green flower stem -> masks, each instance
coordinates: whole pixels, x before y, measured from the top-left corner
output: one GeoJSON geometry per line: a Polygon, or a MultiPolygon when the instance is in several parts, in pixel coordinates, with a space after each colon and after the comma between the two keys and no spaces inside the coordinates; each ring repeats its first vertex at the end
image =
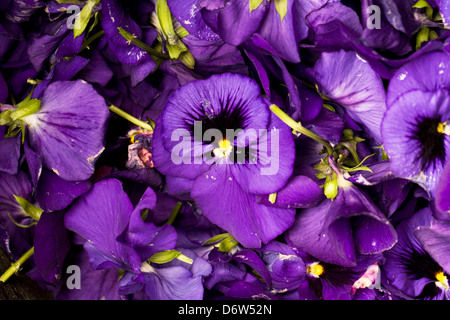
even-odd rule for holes
{"type": "Polygon", "coordinates": [[[15,262],[11,265],[11,267],[6,270],[0,277],[0,282],[5,282],[13,275],[17,272],[19,271],[22,266],[27,260],[29,258],[34,254],[34,246],[30,249],[22,256],[15,262]]]}
{"type": "Polygon", "coordinates": [[[309,137],[310,138],[325,146],[329,155],[333,154],[333,149],[330,143],[318,135],[302,126],[301,123],[296,122],[277,106],[273,103],[270,107],[270,110],[275,113],[278,117],[290,127],[294,130],[309,137]]]}
{"type": "Polygon", "coordinates": [[[122,37],[124,37],[126,40],[140,48],[148,53],[152,56],[163,59],[168,59],[171,57],[170,56],[161,52],[160,52],[149,46],[122,28],[118,26],[118,30],[122,37]]]}
{"type": "Polygon", "coordinates": [[[112,104],[109,108],[111,111],[122,117],[132,123],[138,126],[151,132],[153,132],[153,129],[150,124],[149,124],[138,119],[124,111],[120,109],[113,105],[112,104]]]}
{"type": "Polygon", "coordinates": [[[169,218],[166,223],[169,225],[172,225],[181,208],[182,204],[182,202],[177,202],[177,203],[172,211],[172,212],[169,218]]]}

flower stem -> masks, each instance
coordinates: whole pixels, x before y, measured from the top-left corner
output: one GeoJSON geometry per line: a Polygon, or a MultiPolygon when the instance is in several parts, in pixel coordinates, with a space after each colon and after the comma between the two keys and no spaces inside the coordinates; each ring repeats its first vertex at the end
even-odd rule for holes
{"type": "Polygon", "coordinates": [[[181,208],[182,204],[182,202],[177,202],[177,203],[172,211],[172,212],[169,218],[166,223],[169,225],[172,225],[181,208]]]}
{"type": "Polygon", "coordinates": [[[290,127],[294,130],[303,134],[325,146],[329,155],[333,154],[333,149],[330,143],[318,135],[302,126],[301,123],[297,122],[290,117],[282,110],[277,106],[273,103],[270,107],[270,110],[275,113],[278,117],[290,127]]]}
{"type": "Polygon", "coordinates": [[[153,129],[150,124],[149,124],[138,119],[124,111],[120,109],[113,105],[112,104],[109,108],[111,111],[122,117],[132,123],[138,126],[151,132],[153,132],[153,129]]]}
{"type": "Polygon", "coordinates": [[[0,277],[0,282],[5,282],[13,275],[17,272],[19,271],[22,266],[27,260],[30,257],[34,254],[34,246],[30,249],[8,268],[0,277]]]}

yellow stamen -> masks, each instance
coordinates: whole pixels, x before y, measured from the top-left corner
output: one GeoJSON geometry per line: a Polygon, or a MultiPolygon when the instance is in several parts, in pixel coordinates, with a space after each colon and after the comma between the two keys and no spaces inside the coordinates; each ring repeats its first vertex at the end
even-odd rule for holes
{"type": "Polygon", "coordinates": [[[224,139],[218,142],[219,147],[214,149],[213,151],[215,156],[221,158],[227,158],[230,153],[231,153],[232,149],[231,143],[229,140],[225,139],[224,139]]]}
{"type": "Polygon", "coordinates": [[[317,278],[323,274],[324,272],[324,267],[320,264],[317,262],[312,264],[311,264],[307,266],[307,273],[317,278]]]}
{"type": "Polygon", "coordinates": [[[446,123],[448,122],[442,122],[444,123],[439,123],[437,127],[437,129],[438,133],[443,134],[450,135],[450,126],[446,123]]]}
{"type": "Polygon", "coordinates": [[[435,274],[435,277],[438,281],[435,282],[437,286],[442,288],[446,290],[449,289],[448,279],[447,278],[444,274],[443,271],[440,271],[435,274]]]}

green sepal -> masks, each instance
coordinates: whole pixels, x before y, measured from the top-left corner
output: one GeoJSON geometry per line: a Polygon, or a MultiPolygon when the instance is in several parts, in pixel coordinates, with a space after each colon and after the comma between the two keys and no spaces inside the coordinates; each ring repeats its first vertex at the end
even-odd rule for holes
{"type": "Polygon", "coordinates": [[[25,130],[25,126],[24,122],[20,120],[16,120],[10,125],[5,135],[5,137],[10,138],[16,136],[20,131],[22,134],[22,139],[21,137],[22,143],[24,142],[25,130]]]}
{"type": "Polygon", "coordinates": [[[280,16],[281,18],[281,20],[282,22],[287,13],[288,7],[288,1],[286,0],[274,0],[275,2],[275,6],[276,10],[280,16]]]}
{"type": "Polygon", "coordinates": [[[163,250],[165,251],[158,252],[154,254],[148,259],[147,258],[147,262],[161,264],[169,262],[173,260],[178,257],[181,253],[180,251],[174,250],[163,250]]]}
{"type": "Polygon", "coordinates": [[[42,102],[38,99],[27,99],[16,105],[17,109],[13,110],[10,116],[13,122],[24,117],[35,113],[39,110],[41,103],[42,102]]]}
{"type": "Polygon", "coordinates": [[[263,1],[264,0],[249,0],[249,11],[251,12],[259,7],[263,1]]]}
{"type": "Polygon", "coordinates": [[[164,59],[168,59],[170,57],[169,56],[149,46],[143,42],[127,31],[120,27],[117,28],[121,36],[125,38],[130,44],[132,43],[135,45],[148,53],[155,59],[155,57],[164,59]]]}
{"type": "Polygon", "coordinates": [[[416,39],[416,50],[419,50],[421,47],[422,43],[429,41],[430,33],[430,29],[427,27],[423,27],[418,33],[416,39]]]}
{"type": "Polygon", "coordinates": [[[88,0],[86,4],[81,11],[79,15],[75,21],[74,28],[74,38],[78,37],[79,36],[84,32],[91,17],[92,12],[94,8],[100,1],[101,0],[88,0]]]}
{"type": "Polygon", "coordinates": [[[219,243],[221,241],[226,238],[230,236],[230,234],[228,233],[225,233],[214,236],[203,243],[201,244],[204,245],[211,245],[219,243]]]}
{"type": "Polygon", "coordinates": [[[238,240],[237,242],[234,237],[230,235],[230,236],[226,238],[220,242],[218,250],[221,252],[228,252],[238,244],[238,240]]]}
{"type": "Polygon", "coordinates": [[[32,204],[27,200],[22,197],[15,195],[13,195],[18,204],[21,206],[25,214],[36,220],[39,220],[42,213],[45,211],[37,207],[32,204]]]}
{"type": "Polygon", "coordinates": [[[11,113],[15,110],[9,109],[7,109],[0,113],[0,126],[3,125],[5,125],[12,122],[14,121],[11,118],[11,113]]]}
{"type": "Polygon", "coordinates": [[[35,225],[37,225],[37,221],[35,221],[27,225],[21,224],[16,221],[15,220],[11,215],[12,214],[8,213],[8,217],[9,217],[12,223],[18,227],[25,229],[29,228],[35,225]]]}
{"type": "Polygon", "coordinates": [[[190,69],[194,69],[195,65],[195,60],[193,56],[190,51],[186,50],[188,51],[181,52],[179,56],[179,60],[190,69]]]}

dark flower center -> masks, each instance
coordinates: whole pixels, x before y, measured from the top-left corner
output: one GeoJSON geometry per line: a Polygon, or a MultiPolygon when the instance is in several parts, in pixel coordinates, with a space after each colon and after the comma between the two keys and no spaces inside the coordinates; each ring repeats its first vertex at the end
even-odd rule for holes
{"type": "MultiPolygon", "coordinates": [[[[247,125],[247,121],[249,117],[246,105],[247,101],[234,97],[228,97],[225,101],[221,101],[219,111],[211,107],[209,101],[202,101],[200,108],[193,110],[189,118],[184,119],[189,131],[194,134],[194,139],[197,141],[202,141],[207,144],[214,143],[219,148],[226,144],[231,144],[236,137],[237,136],[227,136],[227,130],[237,135],[238,130],[244,130],[247,125]],[[205,134],[205,132],[210,129],[215,129],[221,132],[223,140],[219,141],[214,141],[214,137],[212,137],[213,141],[203,141],[205,134]],[[195,130],[196,122],[202,122],[201,131],[195,130]],[[195,136],[196,132],[201,134],[201,136],[195,136]]],[[[238,150],[232,147],[233,157],[237,162],[248,162],[252,156],[253,152],[247,147],[242,150],[238,150]],[[241,157],[237,154],[242,152],[244,153],[241,157]]],[[[214,153],[212,153],[208,156],[213,159],[214,153]]]]}
{"type": "Polygon", "coordinates": [[[404,267],[405,272],[414,280],[425,279],[430,280],[430,283],[425,286],[420,295],[415,298],[425,299],[429,299],[434,297],[439,294],[440,289],[436,286],[435,282],[440,279],[438,279],[437,275],[440,274],[446,275],[442,270],[441,266],[427,253],[422,251],[419,251],[415,248],[410,248],[410,250],[405,252],[401,257],[404,267]]]}
{"type": "Polygon", "coordinates": [[[436,165],[436,161],[444,162],[446,156],[445,152],[444,139],[444,135],[438,132],[438,126],[440,123],[440,119],[425,118],[421,118],[418,122],[416,129],[413,133],[412,139],[413,138],[419,141],[421,147],[421,151],[420,155],[416,159],[416,161],[420,161],[421,169],[423,171],[431,167],[436,165]]]}

